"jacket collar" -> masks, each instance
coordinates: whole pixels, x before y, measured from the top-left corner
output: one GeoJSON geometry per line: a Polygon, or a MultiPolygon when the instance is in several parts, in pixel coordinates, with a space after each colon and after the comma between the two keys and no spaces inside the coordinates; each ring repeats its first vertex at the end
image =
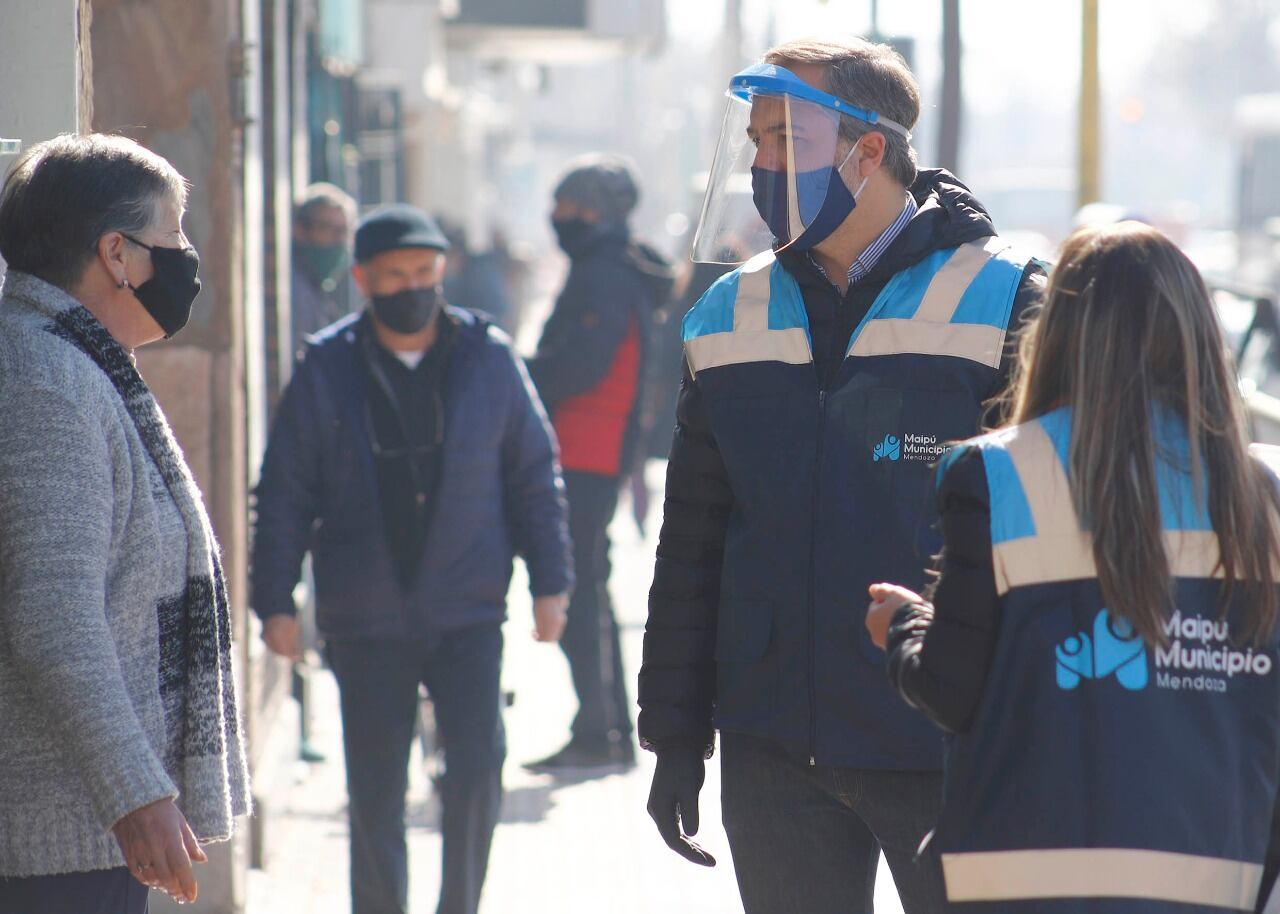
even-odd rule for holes
{"type": "MultiPolygon", "coordinates": [[[[909,191],[918,204],[918,211],[863,280],[863,284],[881,284],[897,273],[917,263],[935,251],[953,247],[996,234],[995,227],[987,211],[963,183],[944,169],[921,170],[909,191]]],[[[820,283],[830,285],[805,252],[784,251],[778,254],[779,263],[804,286],[820,283]]]]}

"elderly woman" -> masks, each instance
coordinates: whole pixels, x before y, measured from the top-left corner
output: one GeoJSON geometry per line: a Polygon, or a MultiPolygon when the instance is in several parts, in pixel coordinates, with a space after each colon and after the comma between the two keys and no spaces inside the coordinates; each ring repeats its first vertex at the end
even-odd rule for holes
{"type": "Polygon", "coordinates": [[[207,859],[199,844],[229,838],[234,817],[247,811],[247,779],[230,664],[229,617],[217,546],[198,490],[162,413],[133,364],[132,349],[182,330],[199,290],[197,255],[181,231],[186,182],[167,161],[123,137],[67,135],[33,147],[17,162],[0,195],[0,253],[8,264],[0,303],[0,911],[82,914],[146,912],[148,885],[186,902],[197,897],[191,862],[207,859]]]}

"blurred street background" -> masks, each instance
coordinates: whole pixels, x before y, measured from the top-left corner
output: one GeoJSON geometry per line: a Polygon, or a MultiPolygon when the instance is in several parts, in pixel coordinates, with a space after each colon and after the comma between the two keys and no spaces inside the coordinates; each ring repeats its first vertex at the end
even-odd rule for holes
{"type": "MultiPolygon", "coordinates": [[[[63,132],[125,133],[168,158],[193,183],[187,233],[201,254],[204,289],[184,336],[141,352],[138,365],[167,413],[204,494],[226,558],[258,814],[201,872],[200,912],[264,914],[347,911],[345,802],[335,688],[328,672],[316,668],[307,679],[308,738],[328,761],[298,762],[300,722],[288,664],[266,654],[246,597],[251,498],[274,406],[293,366],[290,303],[292,209],[305,188],[322,180],[347,190],[362,211],[403,200],[445,218],[458,241],[449,256],[453,271],[476,270],[502,287],[503,321],[527,353],[568,267],[548,224],[553,183],[571,157],[598,150],[633,158],[644,187],[632,226],[690,275],[688,252],[720,123],[726,80],[775,42],[811,35],[857,34],[893,43],[918,75],[924,110],[913,139],[922,165],[949,167],[988,205],[998,230],[1045,258],[1078,223],[1140,217],[1182,244],[1213,284],[1261,440],[1280,441],[1280,351],[1274,302],[1280,273],[1280,0],[918,0],[44,0],[0,0],[0,175],[23,148],[63,132]]],[[[721,861],[714,871],[696,870],[663,847],[644,811],[652,759],[625,774],[574,784],[526,774],[518,766],[560,745],[573,700],[562,655],[529,640],[530,615],[519,576],[513,587],[505,686],[513,691],[506,799],[485,893],[485,911],[740,911],[717,807],[718,766],[709,764],[701,840],[721,861]]],[[[633,687],[661,507],[661,461],[648,467],[653,502],[642,538],[625,502],[617,520],[613,588],[633,687]]],[[[437,889],[439,840],[429,779],[415,760],[411,823],[414,910],[430,910],[437,889]]],[[[706,277],[694,276],[673,309],[675,319],[706,277]]],[[[886,875],[877,911],[897,909],[886,875]]]]}

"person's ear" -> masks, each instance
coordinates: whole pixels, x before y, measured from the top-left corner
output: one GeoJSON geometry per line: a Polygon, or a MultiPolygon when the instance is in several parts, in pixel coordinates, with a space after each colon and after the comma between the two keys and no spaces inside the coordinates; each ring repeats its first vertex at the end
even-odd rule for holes
{"type": "Polygon", "coordinates": [[[351,272],[353,278],[362,296],[366,299],[370,297],[369,288],[370,279],[367,274],[362,264],[357,262],[352,265],[351,272]]]}
{"type": "Polygon", "coordinates": [[[442,252],[437,255],[433,273],[433,285],[438,285],[442,283],[447,269],[447,255],[442,252]]]}
{"type": "Polygon", "coordinates": [[[876,132],[869,132],[859,138],[857,151],[854,155],[854,159],[856,179],[860,181],[874,172],[881,167],[887,148],[887,142],[883,134],[876,132]]]}
{"type": "Polygon", "coordinates": [[[114,285],[122,289],[127,279],[127,274],[125,262],[125,252],[128,243],[123,234],[119,232],[114,231],[106,233],[99,238],[97,246],[98,259],[108,272],[114,285]]]}

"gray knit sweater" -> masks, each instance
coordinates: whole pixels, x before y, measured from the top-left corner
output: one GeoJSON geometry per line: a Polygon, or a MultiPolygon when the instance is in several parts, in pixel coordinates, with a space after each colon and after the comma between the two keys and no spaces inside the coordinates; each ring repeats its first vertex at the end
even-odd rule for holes
{"type": "Polygon", "coordinates": [[[103,869],[125,864],[109,829],[122,815],[161,798],[174,797],[199,839],[206,841],[230,837],[233,817],[247,811],[247,779],[230,664],[229,622],[216,545],[197,489],[158,407],[125,353],[86,309],[58,288],[11,270],[0,290],[0,877],[103,869]]]}

